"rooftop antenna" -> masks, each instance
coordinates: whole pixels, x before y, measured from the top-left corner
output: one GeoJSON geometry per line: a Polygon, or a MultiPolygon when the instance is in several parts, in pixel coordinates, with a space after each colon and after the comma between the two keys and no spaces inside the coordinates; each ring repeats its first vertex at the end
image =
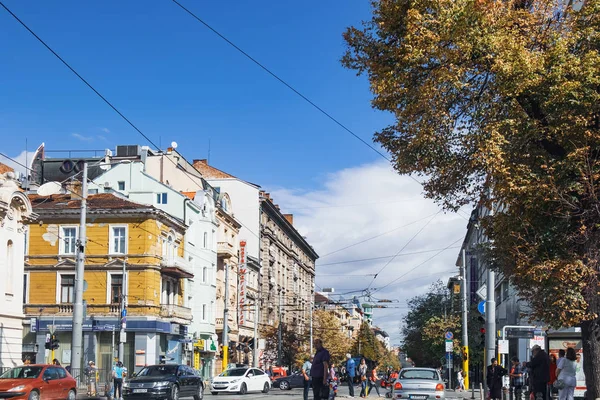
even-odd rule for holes
{"type": "Polygon", "coordinates": [[[211,146],[211,140],[209,137],[208,150],[207,164],[210,165],[211,146]]]}

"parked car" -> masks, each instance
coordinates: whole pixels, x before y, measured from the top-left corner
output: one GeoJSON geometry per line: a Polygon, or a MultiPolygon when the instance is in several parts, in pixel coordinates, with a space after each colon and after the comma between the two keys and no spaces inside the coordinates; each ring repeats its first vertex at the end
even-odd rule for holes
{"type": "Polygon", "coordinates": [[[288,376],[287,371],[284,367],[278,367],[276,366],[271,368],[271,380],[274,381],[279,378],[288,376]]]}
{"type": "Polygon", "coordinates": [[[182,397],[192,397],[196,400],[203,400],[203,395],[204,387],[201,376],[193,369],[190,366],[182,365],[160,364],[145,367],[127,381],[123,382],[123,395],[124,399],[162,399],[177,400],[182,397]]]}
{"type": "Polygon", "coordinates": [[[223,392],[230,392],[238,393],[242,395],[251,392],[259,392],[268,393],[271,387],[271,382],[268,375],[260,369],[256,368],[238,368],[228,369],[212,379],[210,383],[210,390],[213,395],[223,392]]]}
{"type": "Polygon", "coordinates": [[[304,375],[300,372],[296,372],[289,376],[277,378],[273,383],[273,387],[277,387],[281,390],[290,390],[293,388],[304,388],[304,375]]]}
{"type": "Polygon", "coordinates": [[[76,400],[76,381],[62,366],[39,364],[34,365],[26,365],[12,368],[1,375],[0,376],[0,399],[22,400],[59,399],[76,400]]]}
{"type": "Polygon", "coordinates": [[[400,372],[398,377],[393,384],[391,397],[394,399],[426,400],[437,399],[445,399],[445,385],[437,370],[432,368],[403,368],[400,372]]]}

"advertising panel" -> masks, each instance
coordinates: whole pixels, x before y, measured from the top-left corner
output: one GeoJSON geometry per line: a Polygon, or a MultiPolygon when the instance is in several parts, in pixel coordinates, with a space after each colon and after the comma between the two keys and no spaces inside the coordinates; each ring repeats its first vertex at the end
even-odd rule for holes
{"type": "Polygon", "coordinates": [[[246,282],[247,262],[246,245],[246,241],[240,241],[239,261],[238,280],[238,293],[239,297],[238,304],[238,325],[245,325],[245,318],[246,294],[246,282]]]}
{"type": "Polygon", "coordinates": [[[574,395],[576,397],[583,397],[586,390],[585,377],[583,366],[584,360],[582,345],[582,340],[579,338],[554,338],[549,340],[549,354],[550,356],[554,355],[558,360],[558,353],[561,348],[565,350],[570,347],[575,348],[577,356],[576,363],[576,376],[577,384],[574,395]]]}

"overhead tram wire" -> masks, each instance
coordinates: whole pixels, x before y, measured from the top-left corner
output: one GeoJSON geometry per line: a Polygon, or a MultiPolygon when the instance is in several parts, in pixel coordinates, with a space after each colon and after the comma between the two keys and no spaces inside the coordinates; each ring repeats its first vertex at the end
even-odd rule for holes
{"type": "MultiPolygon", "coordinates": [[[[379,260],[393,258],[394,256],[393,254],[388,256],[384,256],[368,258],[360,259],[345,260],[341,261],[322,264],[318,264],[317,267],[321,267],[326,266],[344,264],[355,263],[367,261],[379,260]]],[[[402,253],[397,256],[397,257],[422,254],[435,252],[441,250],[446,250],[445,248],[443,249],[433,249],[414,252],[402,253]]],[[[321,274],[320,276],[339,276],[336,274],[324,274],[326,275],[321,274]]],[[[455,246],[451,248],[459,248],[462,246],[455,246]]],[[[366,275],[374,275],[372,274],[363,274],[366,275]]]]}
{"type": "Polygon", "coordinates": [[[372,285],[377,278],[380,273],[405,249],[427,226],[442,212],[440,210],[427,221],[426,224],[422,226],[420,230],[415,233],[400,249],[380,270],[376,273],[367,288],[367,290],[371,288],[372,285]]]}

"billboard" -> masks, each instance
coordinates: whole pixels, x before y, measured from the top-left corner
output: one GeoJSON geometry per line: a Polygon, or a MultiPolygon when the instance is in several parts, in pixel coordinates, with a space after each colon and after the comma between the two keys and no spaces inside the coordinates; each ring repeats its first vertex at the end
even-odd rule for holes
{"type": "Polygon", "coordinates": [[[240,241],[239,261],[238,280],[238,325],[245,325],[245,320],[244,315],[246,304],[246,283],[247,261],[246,245],[246,241],[240,241]]]}

